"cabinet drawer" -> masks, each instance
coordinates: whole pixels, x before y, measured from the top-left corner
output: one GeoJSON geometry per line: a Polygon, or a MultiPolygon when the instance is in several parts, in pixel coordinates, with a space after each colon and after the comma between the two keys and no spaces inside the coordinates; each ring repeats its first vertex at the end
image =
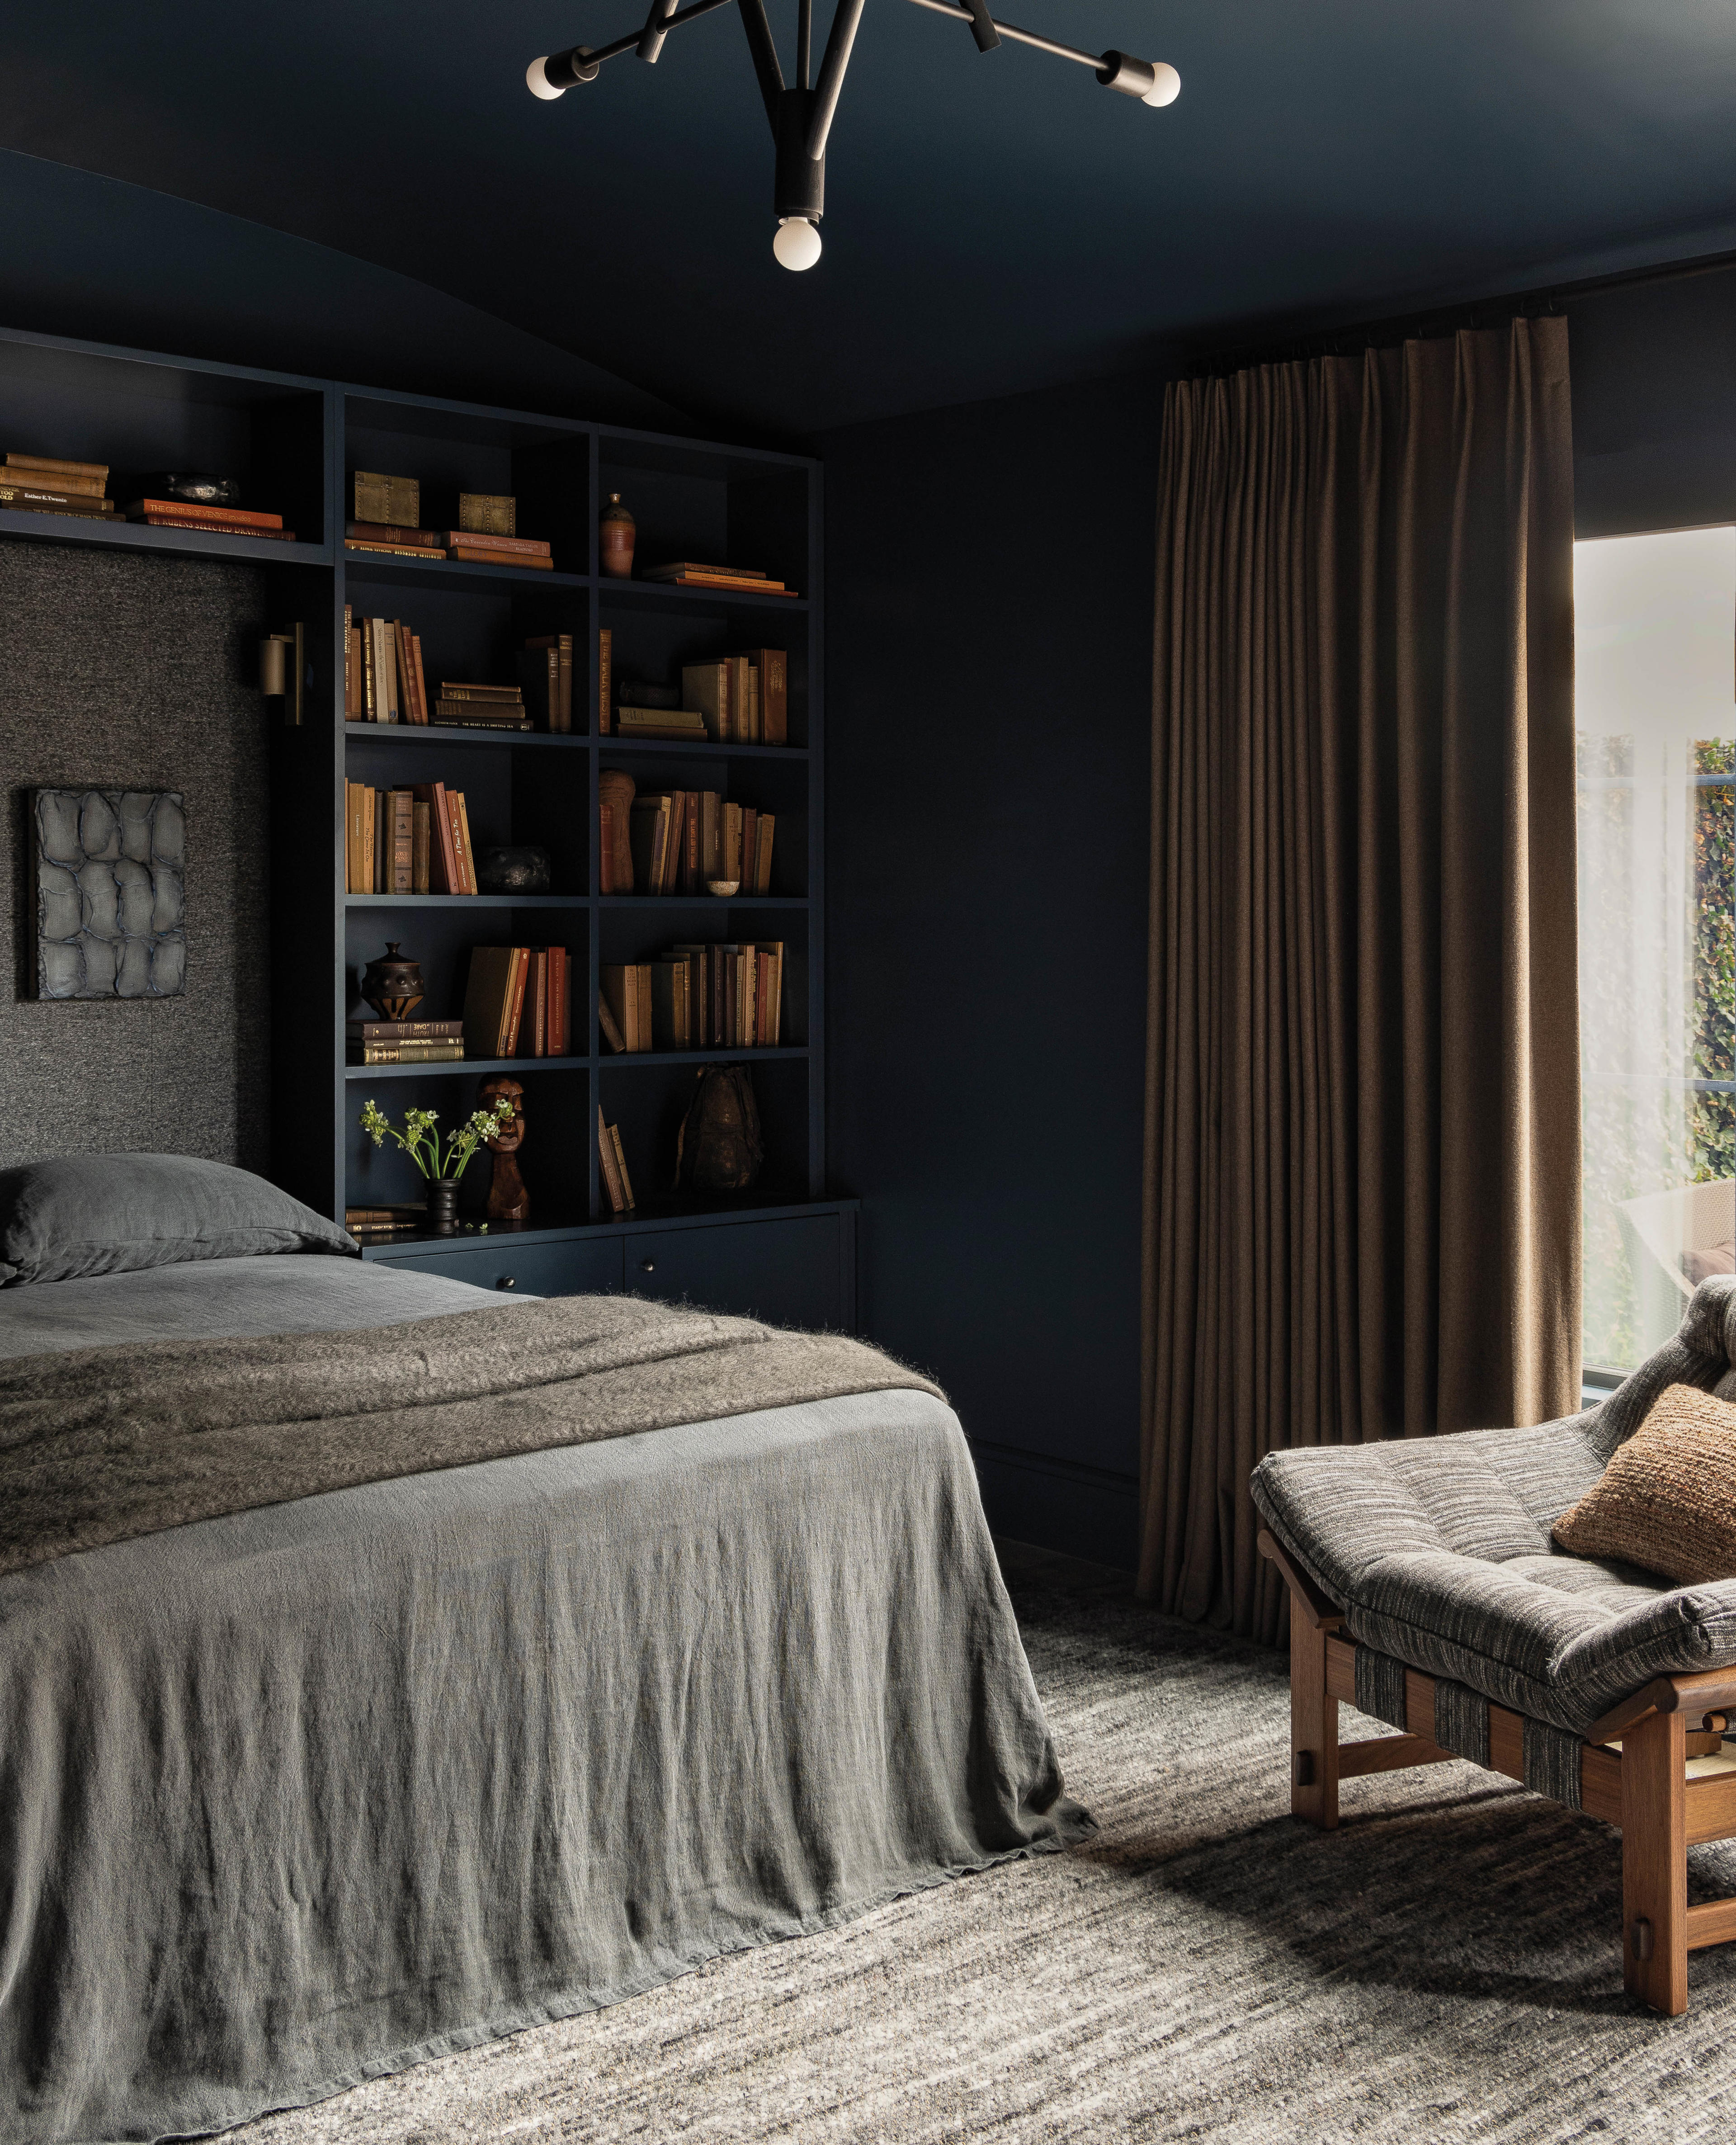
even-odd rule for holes
{"type": "Polygon", "coordinates": [[[802,1327],[838,1327],[845,1322],[841,1299],[841,1217],[831,1214],[631,1235],[625,1238],[625,1287],[635,1292],[802,1327]]]}
{"type": "Polygon", "coordinates": [[[619,1239],[515,1243],[510,1238],[492,1238],[472,1239],[450,1249],[424,1248],[379,1262],[435,1275],[490,1291],[512,1289],[528,1296],[618,1291],[621,1285],[621,1253],[619,1239]]]}

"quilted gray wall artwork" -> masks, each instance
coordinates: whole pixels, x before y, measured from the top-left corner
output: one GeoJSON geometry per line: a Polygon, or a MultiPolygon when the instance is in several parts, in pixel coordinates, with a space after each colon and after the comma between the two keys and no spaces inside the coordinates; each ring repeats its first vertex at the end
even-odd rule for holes
{"type": "Polygon", "coordinates": [[[184,916],[185,817],[182,792],[150,790],[40,789],[31,798],[37,919],[34,968],[37,996],[42,999],[166,998],[182,995],[187,974],[184,916]]]}

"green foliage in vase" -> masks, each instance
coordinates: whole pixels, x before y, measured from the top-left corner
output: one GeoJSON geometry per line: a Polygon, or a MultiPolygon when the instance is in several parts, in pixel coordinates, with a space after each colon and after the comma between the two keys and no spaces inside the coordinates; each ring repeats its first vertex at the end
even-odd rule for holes
{"type": "Polygon", "coordinates": [[[377,1148],[390,1137],[408,1154],[425,1178],[455,1180],[461,1177],[478,1145],[497,1131],[514,1115],[512,1102],[503,1095],[490,1110],[477,1110],[443,1142],[437,1130],[438,1112],[413,1107],[406,1110],[402,1131],[393,1126],[371,1097],[366,1102],[359,1121],[377,1148]]]}

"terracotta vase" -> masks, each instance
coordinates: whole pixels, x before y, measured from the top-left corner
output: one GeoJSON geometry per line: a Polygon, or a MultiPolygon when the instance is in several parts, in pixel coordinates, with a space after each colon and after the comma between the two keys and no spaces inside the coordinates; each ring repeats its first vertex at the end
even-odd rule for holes
{"type": "Polygon", "coordinates": [[[621,578],[631,577],[636,540],[636,526],[633,515],[622,505],[619,493],[611,493],[599,521],[600,570],[604,575],[621,578]]]}

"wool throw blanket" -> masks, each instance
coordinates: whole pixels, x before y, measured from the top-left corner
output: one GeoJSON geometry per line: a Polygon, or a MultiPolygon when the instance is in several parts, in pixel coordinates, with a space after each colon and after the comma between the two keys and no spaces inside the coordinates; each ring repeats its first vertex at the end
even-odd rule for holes
{"type": "Polygon", "coordinates": [[[874,1348],[842,1336],[781,1331],[749,1319],[673,1307],[627,1296],[544,1299],[359,1331],[162,1342],[23,1358],[0,1365],[0,1575],[166,1529],[398,1477],[815,1401],[903,1387],[946,1398],[935,1384],[874,1348]]]}

